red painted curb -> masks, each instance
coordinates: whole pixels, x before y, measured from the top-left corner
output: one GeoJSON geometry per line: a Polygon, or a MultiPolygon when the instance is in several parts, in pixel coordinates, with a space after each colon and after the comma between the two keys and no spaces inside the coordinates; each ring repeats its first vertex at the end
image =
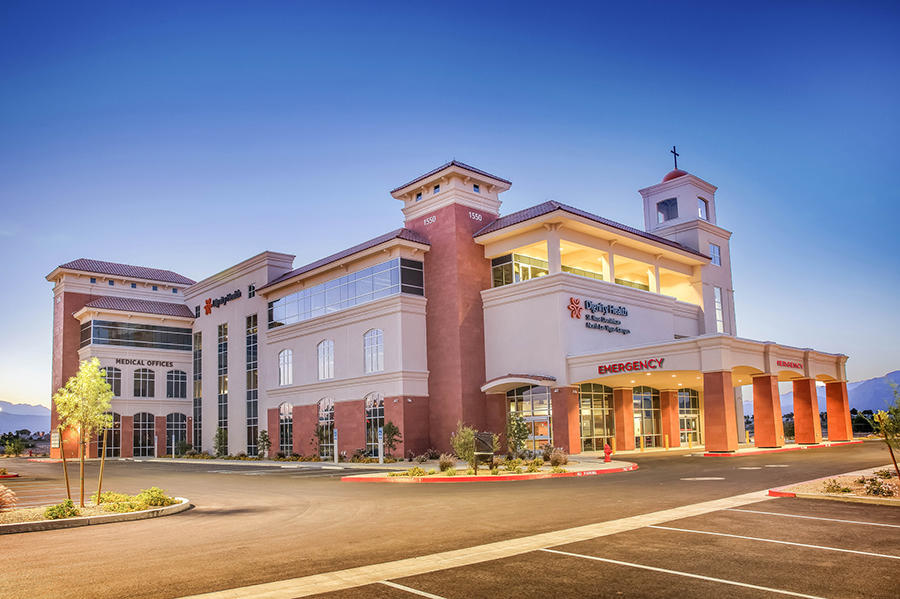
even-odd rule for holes
{"type": "Polygon", "coordinates": [[[773,497],[777,497],[796,498],[796,493],[782,491],[775,489],[771,489],[768,491],[768,495],[773,497]]]}
{"type": "Polygon", "coordinates": [[[554,478],[575,477],[594,476],[604,474],[633,471],[638,469],[638,464],[631,463],[631,465],[620,468],[580,471],[560,473],[537,473],[513,475],[456,476],[439,478],[419,477],[366,477],[358,475],[343,476],[341,482],[408,483],[443,483],[486,482],[505,482],[554,478]]]}
{"type": "Polygon", "coordinates": [[[845,441],[826,444],[800,445],[789,447],[785,447],[738,453],[719,452],[702,454],[702,457],[740,457],[750,455],[756,455],[789,451],[824,448],[846,445],[863,443],[865,441],[859,440],[845,441]]]}
{"type": "Polygon", "coordinates": [[[13,474],[0,475],[0,479],[4,479],[11,478],[19,477],[19,474],[17,473],[11,473],[13,474]]]}

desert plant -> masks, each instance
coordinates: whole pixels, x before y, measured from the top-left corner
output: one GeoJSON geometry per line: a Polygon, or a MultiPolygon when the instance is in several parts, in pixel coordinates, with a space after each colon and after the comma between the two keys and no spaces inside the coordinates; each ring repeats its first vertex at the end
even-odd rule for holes
{"type": "Polygon", "coordinates": [[[11,455],[18,457],[22,452],[23,454],[25,448],[24,443],[20,438],[16,437],[15,438],[8,440],[5,445],[5,453],[11,455]]]}
{"type": "Polygon", "coordinates": [[[527,467],[527,471],[531,473],[538,472],[543,465],[543,460],[540,458],[536,458],[533,460],[529,461],[527,467]]]}
{"type": "Polygon", "coordinates": [[[228,442],[228,433],[226,429],[218,427],[215,432],[213,446],[216,457],[223,457],[227,454],[228,442]]]}
{"type": "Polygon", "coordinates": [[[402,435],[398,427],[391,421],[386,421],[382,430],[383,440],[383,444],[386,456],[391,456],[393,451],[396,447],[397,443],[402,442],[402,435]]]}
{"type": "Polygon", "coordinates": [[[475,475],[475,470],[472,468],[470,468],[466,470],[466,474],[467,476],[471,476],[475,475]]]}
{"type": "Polygon", "coordinates": [[[568,463],[568,456],[564,449],[557,447],[551,452],[550,459],[550,464],[554,467],[558,467],[564,465],[568,463]]]}
{"type": "Polygon", "coordinates": [[[263,458],[267,455],[271,447],[271,441],[268,434],[267,430],[260,430],[257,439],[258,457],[263,458]]]}
{"type": "Polygon", "coordinates": [[[177,442],[175,448],[176,454],[183,455],[192,450],[192,444],[183,439],[177,442]]]}
{"type": "Polygon", "coordinates": [[[425,453],[428,457],[429,460],[434,460],[439,459],[441,453],[437,450],[433,448],[429,448],[425,453]]]}
{"type": "Polygon", "coordinates": [[[493,456],[492,461],[491,468],[496,468],[498,469],[502,467],[505,461],[504,459],[499,456],[493,456]]]}
{"type": "Polygon", "coordinates": [[[891,479],[894,475],[890,470],[886,469],[882,469],[874,472],[873,474],[878,477],[884,479],[891,479]]]}
{"type": "Polygon", "coordinates": [[[429,476],[434,475],[438,472],[434,469],[429,469],[427,472],[428,477],[429,476]]]}
{"type": "Polygon", "coordinates": [[[457,472],[456,469],[451,467],[452,468],[449,468],[445,471],[444,472],[446,476],[456,476],[457,472]]]}
{"type": "Polygon", "coordinates": [[[900,449],[900,387],[896,384],[890,383],[894,394],[894,400],[887,410],[881,410],[874,414],[870,422],[873,426],[875,432],[886,444],[894,466],[896,475],[900,480],[900,470],[894,453],[894,449],[900,449]]]}
{"type": "Polygon", "coordinates": [[[414,466],[407,471],[407,476],[412,477],[420,477],[427,476],[426,471],[420,467],[414,466]]]}
{"type": "Polygon", "coordinates": [[[143,504],[150,506],[167,506],[176,502],[172,497],[167,496],[163,490],[155,486],[143,490],[135,496],[135,500],[143,504]]]}
{"type": "Polygon", "coordinates": [[[841,493],[848,493],[852,491],[852,489],[845,486],[835,479],[829,479],[823,483],[823,492],[832,494],[841,493]]]}
{"type": "Polygon", "coordinates": [[[428,456],[425,454],[420,454],[422,455],[415,456],[414,461],[420,464],[425,462],[426,460],[427,462],[428,456]]]}
{"type": "Polygon", "coordinates": [[[451,445],[456,456],[467,463],[474,468],[475,453],[474,442],[476,430],[471,427],[464,426],[462,422],[460,421],[455,432],[451,434],[451,445]]]}
{"type": "Polygon", "coordinates": [[[550,462],[550,456],[552,452],[553,448],[549,443],[543,443],[540,447],[541,456],[544,462],[550,462]]]}
{"type": "Polygon", "coordinates": [[[522,415],[516,412],[512,412],[508,414],[507,425],[507,440],[508,450],[511,455],[518,457],[522,452],[529,435],[529,431],[528,426],[522,415]]]}
{"type": "Polygon", "coordinates": [[[78,516],[79,513],[71,499],[67,499],[59,504],[47,507],[45,510],[44,515],[45,519],[64,519],[78,516]]]}
{"type": "Polygon", "coordinates": [[[564,473],[568,471],[566,469],[559,466],[553,466],[555,467],[551,468],[551,473],[564,473]]]}
{"type": "Polygon", "coordinates": [[[0,510],[11,509],[16,506],[17,500],[16,493],[11,489],[3,485],[0,485],[0,510]]]}
{"type": "Polygon", "coordinates": [[[498,467],[495,466],[490,469],[490,474],[494,476],[495,476],[499,475],[500,471],[498,467]]]}
{"type": "Polygon", "coordinates": [[[868,495],[888,497],[894,496],[896,493],[896,486],[889,482],[885,482],[881,478],[873,477],[866,479],[864,486],[865,493],[868,495]]]}
{"type": "Polygon", "coordinates": [[[439,467],[440,471],[444,472],[456,464],[456,457],[450,454],[441,454],[439,457],[439,467]]]}

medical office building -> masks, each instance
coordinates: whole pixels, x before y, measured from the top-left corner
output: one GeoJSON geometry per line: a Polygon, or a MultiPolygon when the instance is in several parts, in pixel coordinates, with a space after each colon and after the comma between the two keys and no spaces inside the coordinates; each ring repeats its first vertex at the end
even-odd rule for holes
{"type": "Polygon", "coordinates": [[[168,270],[81,259],[58,266],[46,278],[54,284],[53,389],[62,386],[85,358],[99,357],[113,389],[114,426],[107,455],[134,457],[171,453],[174,441],[185,440],[198,449],[212,451],[217,428],[227,431],[229,453],[256,453],[257,432],[267,429],[275,451],[333,457],[332,431],[338,430],[338,451],[377,453],[377,428],[390,420],[403,432],[398,454],[448,448],[450,435],[460,421],[484,430],[504,432],[508,412],[519,412],[530,425],[532,448],[547,443],[576,452],[599,450],[614,439],[617,449],[693,445],[717,452],[734,451],[744,436],[740,387],[752,385],[756,446],[775,447],[784,444],[778,382],[793,382],[796,442],[813,444],[822,438],[815,383],[826,384],[828,437],[833,441],[851,438],[844,355],[737,337],[729,243],[731,233],[716,222],[716,186],[676,168],[658,183],[640,190],[644,212],[643,228],[635,228],[553,200],[503,216],[500,197],[511,182],[454,160],[391,191],[404,213],[402,227],[312,263],[295,268],[294,255],[265,251],[198,282],[168,270]]]}

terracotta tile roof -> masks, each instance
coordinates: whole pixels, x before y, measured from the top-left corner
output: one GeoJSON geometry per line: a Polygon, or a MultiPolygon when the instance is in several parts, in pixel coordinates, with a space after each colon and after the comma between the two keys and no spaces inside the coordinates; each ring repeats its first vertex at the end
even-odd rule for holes
{"type": "Polygon", "coordinates": [[[399,186],[389,192],[392,194],[399,190],[409,186],[429,177],[451,166],[455,166],[483,176],[491,178],[511,185],[511,182],[507,180],[461,162],[453,160],[432,170],[404,184],[399,186]]]}
{"type": "Polygon", "coordinates": [[[294,277],[316,269],[378,245],[394,239],[401,239],[426,245],[430,245],[429,241],[422,235],[410,229],[400,228],[347,249],[300,267],[280,276],[257,289],[259,291],[294,277]]]}
{"type": "Polygon", "coordinates": [[[168,316],[194,318],[194,314],[186,305],[173,303],[132,298],[109,296],[100,296],[86,303],[85,307],[168,316]]]}
{"type": "Polygon", "coordinates": [[[602,224],[621,230],[646,239],[653,242],[669,246],[708,259],[709,257],[697,251],[671,240],[628,226],[556,201],[548,201],[514,213],[498,218],[474,233],[473,238],[483,235],[560,210],[602,224]]]}
{"type": "Polygon", "coordinates": [[[128,278],[133,278],[186,285],[193,285],[195,281],[169,270],[160,269],[116,263],[83,258],[80,258],[58,266],[62,268],[128,278]]]}

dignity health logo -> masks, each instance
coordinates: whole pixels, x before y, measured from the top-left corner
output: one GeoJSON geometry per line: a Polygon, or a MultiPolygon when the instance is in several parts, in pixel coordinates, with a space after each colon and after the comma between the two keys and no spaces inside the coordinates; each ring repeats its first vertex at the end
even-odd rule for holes
{"type": "Polygon", "coordinates": [[[628,309],[624,306],[602,303],[593,301],[570,297],[568,307],[571,319],[584,319],[586,328],[605,331],[611,333],[618,333],[626,335],[631,333],[630,329],[623,328],[620,318],[628,316],[628,309]],[[584,309],[589,312],[583,317],[584,309]]]}
{"type": "Polygon", "coordinates": [[[580,299],[572,298],[570,296],[570,302],[568,306],[570,313],[571,318],[576,319],[580,319],[582,313],[583,307],[580,299]]]}

